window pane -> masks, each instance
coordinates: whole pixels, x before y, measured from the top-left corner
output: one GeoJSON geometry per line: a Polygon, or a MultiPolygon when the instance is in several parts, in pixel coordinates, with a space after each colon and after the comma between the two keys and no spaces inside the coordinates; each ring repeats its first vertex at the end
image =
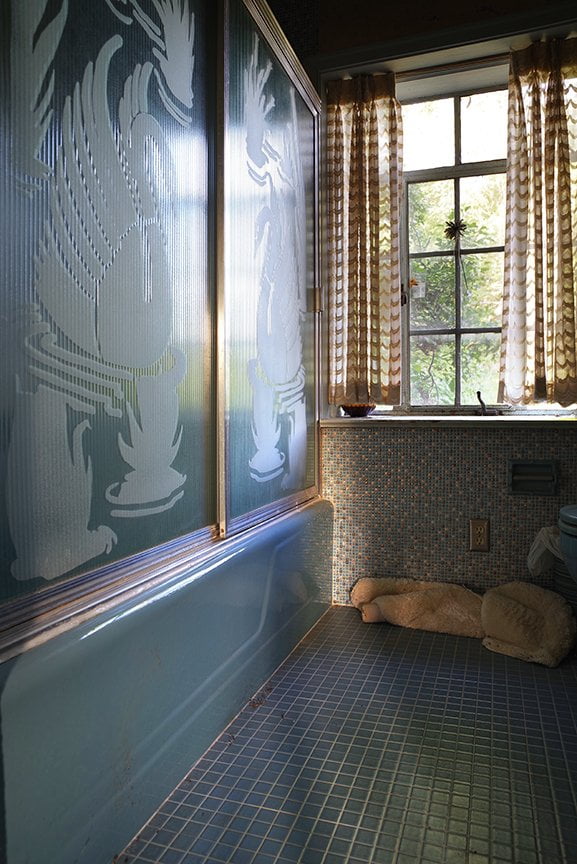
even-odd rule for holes
{"type": "Polygon", "coordinates": [[[506,158],[507,91],[503,90],[463,97],[461,99],[461,161],[465,162],[491,160],[506,158]]]}
{"type": "Polygon", "coordinates": [[[454,144],[454,100],[450,98],[403,106],[403,162],[405,171],[425,169],[454,164],[455,159],[454,144]]]}
{"type": "Polygon", "coordinates": [[[455,326],[455,265],[453,257],[440,256],[421,259],[414,259],[411,263],[411,274],[410,315],[411,329],[418,328],[443,328],[455,326]]]}
{"type": "Polygon", "coordinates": [[[466,254],[462,256],[461,287],[462,304],[461,309],[462,327],[486,327],[501,326],[503,283],[503,252],[493,253],[466,254]]]}
{"type": "Polygon", "coordinates": [[[497,400],[498,386],[499,353],[500,335],[493,333],[485,334],[471,334],[463,335],[461,345],[461,403],[465,405],[478,404],[476,393],[481,391],[483,401],[489,404],[494,404],[497,400]]]}
{"type": "Polygon", "coordinates": [[[411,404],[416,406],[421,405],[453,405],[455,398],[455,345],[453,336],[432,336],[419,334],[411,337],[410,346],[411,404]]]}
{"type": "Polygon", "coordinates": [[[504,246],[505,220],[505,193],[506,179],[504,174],[498,174],[477,176],[460,179],[461,211],[461,217],[467,226],[461,241],[461,248],[473,248],[487,246],[504,246]]]}
{"type": "Polygon", "coordinates": [[[445,236],[446,221],[454,219],[454,182],[450,180],[443,180],[429,182],[409,184],[408,191],[409,221],[409,253],[442,250],[452,248],[452,241],[445,236]]]}

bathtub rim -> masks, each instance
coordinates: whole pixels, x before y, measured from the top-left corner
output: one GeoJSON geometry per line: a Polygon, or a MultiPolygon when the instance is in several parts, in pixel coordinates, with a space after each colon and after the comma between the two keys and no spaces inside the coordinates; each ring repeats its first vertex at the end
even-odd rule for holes
{"type": "Polygon", "coordinates": [[[332,506],[329,501],[315,492],[313,496],[298,498],[290,508],[261,515],[260,522],[243,524],[234,534],[222,538],[214,526],[174,540],[102,568],[39,590],[3,605],[1,612],[3,625],[0,631],[0,664],[5,662],[103,614],[111,612],[121,605],[138,599],[143,593],[156,590],[183,579],[191,570],[200,572],[191,576],[192,581],[200,576],[209,565],[216,565],[232,554],[237,547],[242,546],[298,514],[303,514],[322,503],[332,506]]]}

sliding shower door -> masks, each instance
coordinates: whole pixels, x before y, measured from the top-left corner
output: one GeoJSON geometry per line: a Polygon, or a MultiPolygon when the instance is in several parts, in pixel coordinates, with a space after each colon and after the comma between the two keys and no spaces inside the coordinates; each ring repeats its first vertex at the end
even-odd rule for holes
{"type": "Polygon", "coordinates": [[[225,21],[224,180],[224,227],[225,393],[226,517],[228,530],[264,513],[274,512],[314,493],[316,456],[315,451],[316,384],[315,377],[316,185],[318,100],[274,21],[261,3],[230,0],[225,21]]]}
{"type": "Polygon", "coordinates": [[[209,279],[209,141],[207,105],[212,94],[208,71],[215,58],[208,45],[210,0],[74,2],[63,0],[3,0],[3,31],[2,200],[1,383],[0,472],[5,490],[0,509],[1,601],[86,572],[216,524],[216,488],[212,325],[213,292],[209,279]]]}
{"type": "Polygon", "coordinates": [[[317,237],[317,156],[319,99],[266,5],[258,0],[0,0],[0,263],[0,602],[4,616],[0,641],[23,626],[43,629],[160,578],[199,553],[210,554],[212,541],[301,503],[316,493],[317,237]]]}

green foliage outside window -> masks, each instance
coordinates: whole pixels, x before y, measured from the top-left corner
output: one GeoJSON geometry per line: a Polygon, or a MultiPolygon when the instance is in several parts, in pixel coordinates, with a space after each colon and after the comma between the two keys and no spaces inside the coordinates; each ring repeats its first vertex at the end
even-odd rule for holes
{"type": "Polygon", "coordinates": [[[497,392],[499,339],[497,333],[460,333],[462,328],[499,328],[503,280],[502,219],[504,192],[504,175],[496,174],[478,178],[461,178],[409,184],[410,321],[410,349],[411,405],[454,405],[456,398],[457,350],[460,358],[460,404],[476,404],[476,392],[480,389],[487,403],[496,402],[497,392]],[[461,205],[457,225],[463,232],[446,230],[448,223],[455,223],[455,191],[457,187],[461,201],[466,195],[467,205],[461,205]],[[419,333],[423,330],[451,330],[453,333],[419,333]]]}

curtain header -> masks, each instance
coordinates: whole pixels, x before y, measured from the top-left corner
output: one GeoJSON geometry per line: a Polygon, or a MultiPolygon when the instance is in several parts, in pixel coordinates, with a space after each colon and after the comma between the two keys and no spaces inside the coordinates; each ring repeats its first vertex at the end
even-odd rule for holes
{"type": "Polygon", "coordinates": [[[327,104],[337,106],[351,105],[358,102],[362,102],[395,96],[395,75],[391,72],[374,75],[361,75],[351,78],[328,81],[326,86],[327,104]]]}
{"type": "Polygon", "coordinates": [[[564,39],[554,38],[546,41],[536,42],[526,48],[511,52],[511,71],[515,74],[521,76],[528,75],[536,71],[546,72],[555,68],[561,69],[566,77],[577,77],[577,38],[564,39]]]}

